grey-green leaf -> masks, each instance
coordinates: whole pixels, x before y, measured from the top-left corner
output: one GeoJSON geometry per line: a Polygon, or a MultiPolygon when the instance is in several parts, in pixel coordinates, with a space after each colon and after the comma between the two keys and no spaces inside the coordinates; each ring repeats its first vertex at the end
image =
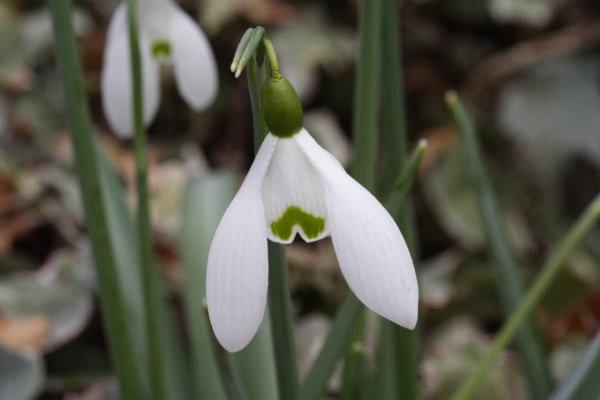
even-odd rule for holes
{"type": "Polygon", "coordinates": [[[0,399],[5,400],[30,400],[34,398],[41,389],[44,379],[44,372],[40,356],[35,353],[29,352],[19,352],[0,346],[0,399]]]}

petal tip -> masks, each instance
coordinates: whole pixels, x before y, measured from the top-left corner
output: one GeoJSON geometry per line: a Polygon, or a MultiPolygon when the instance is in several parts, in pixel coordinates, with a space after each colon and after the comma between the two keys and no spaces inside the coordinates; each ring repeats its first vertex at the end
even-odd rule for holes
{"type": "Polygon", "coordinates": [[[406,301],[402,307],[396,311],[399,318],[396,323],[408,329],[413,330],[416,326],[418,322],[419,314],[419,293],[418,286],[416,286],[416,278],[415,280],[415,287],[408,290],[406,294],[406,301]]]}
{"type": "Polygon", "coordinates": [[[209,315],[209,319],[215,336],[223,348],[228,351],[233,353],[242,350],[251,342],[259,328],[264,316],[264,307],[261,312],[257,309],[249,309],[239,313],[241,305],[235,310],[230,310],[230,312],[213,307],[211,309],[210,302],[208,303],[209,315]]]}
{"type": "Polygon", "coordinates": [[[224,349],[231,353],[234,353],[240,351],[246,347],[250,342],[252,340],[253,336],[248,337],[250,338],[238,337],[233,337],[230,335],[222,334],[218,334],[216,329],[214,330],[216,338],[224,349]]]}
{"type": "Polygon", "coordinates": [[[418,308],[419,307],[415,306],[404,315],[404,319],[398,323],[400,325],[410,330],[414,330],[417,324],[418,320],[418,308]]]}

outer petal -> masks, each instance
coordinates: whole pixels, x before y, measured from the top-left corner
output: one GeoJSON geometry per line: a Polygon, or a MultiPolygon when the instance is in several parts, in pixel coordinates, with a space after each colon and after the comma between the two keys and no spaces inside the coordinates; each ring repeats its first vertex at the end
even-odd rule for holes
{"type": "Polygon", "coordinates": [[[318,174],[293,138],[279,139],[262,186],[262,197],[265,211],[267,236],[272,241],[283,243],[291,243],[298,232],[306,242],[318,240],[329,235],[329,225],[327,219],[327,209],[325,201],[325,192],[318,174]]]}
{"type": "Polygon", "coordinates": [[[243,349],[254,336],[263,318],[266,302],[268,279],[268,261],[266,232],[264,220],[264,209],[261,197],[261,185],[277,141],[272,135],[267,135],[241,188],[222,218],[212,243],[209,255],[207,277],[207,299],[210,319],[215,335],[223,347],[229,351],[234,352],[243,349]]]}
{"type": "Polygon", "coordinates": [[[206,108],[212,103],[216,95],[218,87],[218,73],[214,55],[208,39],[193,19],[175,5],[171,5],[168,35],[172,50],[172,59],[174,72],[179,92],[192,108],[199,110],[206,108]]]}
{"type": "MultiPolygon", "coordinates": [[[[121,4],[116,9],[109,26],[101,80],[102,102],[107,119],[114,131],[123,137],[129,137],[133,134],[132,87],[127,18],[127,9],[125,4],[121,4]]],[[[147,39],[141,35],[140,40],[140,47],[143,77],[144,121],[148,125],[155,116],[159,102],[159,65],[153,61],[147,39]]]]}
{"type": "Polygon", "coordinates": [[[363,303],[377,313],[406,328],[413,329],[416,324],[418,316],[418,286],[412,260],[403,237],[394,221],[377,199],[347,174],[343,168],[332,156],[319,146],[307,132],[303,131],[293,136],[313,165],[319,172],[325,184],[326,199],[332,240],[341,269],[351,289],[363,303]]]}

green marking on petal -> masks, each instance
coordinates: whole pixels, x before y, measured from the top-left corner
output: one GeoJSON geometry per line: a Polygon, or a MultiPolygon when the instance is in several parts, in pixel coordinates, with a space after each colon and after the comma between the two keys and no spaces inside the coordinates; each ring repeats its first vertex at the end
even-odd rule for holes
{"type": "Polygon", "coordinates": [[[273,234],[285,241],[289,239],[292,234],[293,227],[297,225],[300,226],[307,238],[312,239],[316,238],[325,229],[325,219],[315,216],[304,211],[300,208],[296,206],[290,206],[277,221],[271,223],[271,227],[273,234]]]}
{"type": "Polygon", "coordinates": [[[153,43],[152,48],[152,54],[155,59],[160,60],[171,57],[171,47],[169,42],[165,40],[158,40],[153,43]]]}

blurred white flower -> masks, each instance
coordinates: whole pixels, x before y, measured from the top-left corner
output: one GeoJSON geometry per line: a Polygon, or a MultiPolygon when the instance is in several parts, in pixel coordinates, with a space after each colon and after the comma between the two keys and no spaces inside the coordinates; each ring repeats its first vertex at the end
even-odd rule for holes
{"type": "MultiPolygon", "coordinates": [[[[214,55],[206,37],[194,20],[170,0],[144,0],[139,3],[138,17],[139,37],[142,71],[144,123],[149,124],[157,113],[160,97],[160,63],[172,64],[176,82],[180,94],[193,109],[200,110],[211,104],[216,95],[218,87],[218,74],[214,55]]],[[[128,27],[127,7],[125,3],[118,6],[110,22],[101,81],[102,101],[105,114],[113,130],[123,137],[130,137],[133,133],[132,88],[128,27]]]]}
{"type": "Polygon", "coordinates": [[[278,243],[291,243],[298,233],[308,243],[331,235],[340,266],[350,288],[363,303],[377,313],[407,328],[414,328],[418,315],[418,286],[411,256],[400,231],[392,218],[376,198],[350,176],[333,156],[318,145],[304,128],[297,133],[285,138],[267,135],[242,186],[223,217],[213,240],[208,261],[207,284],[207,299],[210,319],[216,336],[226,350],[237,351],[245,347],[254,336],[262,320],[266,303],[268,280],[267,238],[278,243]]]}
{"type": "Polygon", "coordinates": [[[538,27],[542,27],[548,24],[551,20],[557,6],[565,0],[489,0],[488,7],[491,17],[499,23],[514,23],[530,25],[538,27]]]}

